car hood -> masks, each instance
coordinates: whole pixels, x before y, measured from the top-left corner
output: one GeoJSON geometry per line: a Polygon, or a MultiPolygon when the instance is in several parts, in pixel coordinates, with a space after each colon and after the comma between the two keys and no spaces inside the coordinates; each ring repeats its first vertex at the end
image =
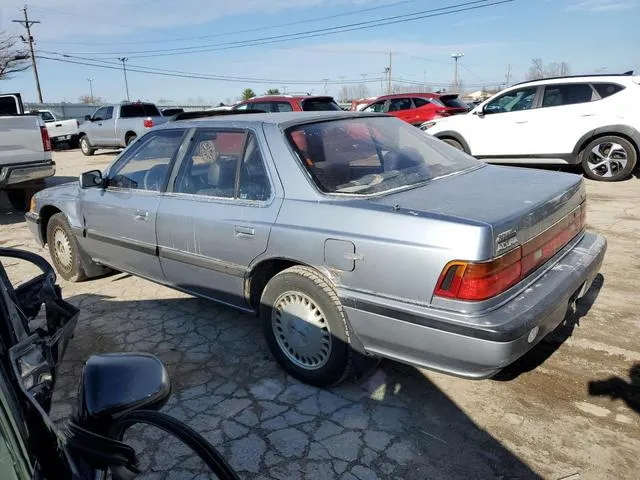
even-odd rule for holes
{"type": "Polygon", "coordinates": [[[445,217],[463,222],[488,224],[492,227],[494,239],[493,252],[499,254],[498,240],[507,234],[514,233],[521,244],[545,230],[578,207],[587,198],[582,177],[571,174],[511,167],[486,165],[471,171],[433,180],[422,186],[372,199],[379,207],[387,207],[399,213],[418,215],[445,217]]]}

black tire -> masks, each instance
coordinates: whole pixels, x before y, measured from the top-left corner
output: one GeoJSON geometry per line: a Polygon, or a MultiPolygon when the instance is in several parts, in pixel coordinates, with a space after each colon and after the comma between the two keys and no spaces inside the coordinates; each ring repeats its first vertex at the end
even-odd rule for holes
{"type": "Polygon", "coordinates": [[[69,140],[68,145],[70,149],[77,149],[79,146],[79,138],[76,136],[74,136],[69,140]]]}
{"type": "Polygon", "coordinates": [[[634,145],[623,137],[612,135],[608,135],[595,139],[586,145],[580,153],[579,159],[585,175],[589,178],[600,181],[609,182],[621,181],[629,177],[635,168],[637,163],[637,151],[634,145]],[[617,144],[620,148],[612,148],[612,144],[617,144]],[[600,163],[600,167],[595,168],[593,167],[600,163]],[[626,164],[622,161],[626,158],[626,164]],[[601,163],[606,160],[610,160],[605,163],[601,163]],[[597,155],[594,150],[598,151],[597,155]]]}
{"type": "Polygon", "coordinates": [[[260,309],[260,314],[263,326],[263,332],[269,349],[282,368],[295,378],[303,382],[320,387],[335,385],[347,378],[352,370],[352,352],[349,342],[347,322],[341,303],[335,291],[323,276],[313,269],[305,266],[294,266],[283,271],[274,276],[267,284],[262,294],[260,309]],[[272,318],[273,307],[279,298],[289,292],[300,293],[309,298],[322,312],[331,341],[327,360],[322,366],[312,369],[301,367],[289,358],[276,338],[277,334],[273,325],[272,318]]]}
{"type": "Polygon", "coordinates": [[[125,138],[125,145],[128,146],[137,138],[137,135],[134,133],[129,133],[125,138]]]}
{"type": "Polygon", "coordinates": [[[79,246],[66,217],[63,213],[57,213],[50,218],[47,227],[47,241],[52,262],[59,275],[67,281],[78,282],[85,280],[87,276],[81,264],[79,246]],[[62,259],[61,249],[69,253],[69,261],[62,259]],[[57,245],[56,236],[63,235],[61,245],[57,245]]]}
{"type": "Polygon", "coordinates": [[[84,156],[90,156],[94,155],[95,151],[95,149],[91,147],[91,146],[86,135],[84,135],[80,137],[79,141],[79,145],[82,152],[84,156]]]}
{"type": "Polygon", "coordinates": [[[443,138],[442,141],[447,144],[461,151],[465,151],[463,146],[459,141],[452,138],[443,138]]]}

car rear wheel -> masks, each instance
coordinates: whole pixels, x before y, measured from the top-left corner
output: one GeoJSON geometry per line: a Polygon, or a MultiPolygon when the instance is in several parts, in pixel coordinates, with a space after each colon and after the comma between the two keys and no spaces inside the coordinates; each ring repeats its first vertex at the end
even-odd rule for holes
{"type": "Polygon", "coordinates": [[[65,280],[73,282],[78,282],[86,279],[87,277],[80,260],[79,246],[65,215],[61,213],[57,213],[51,217],[47,225],[47,241],[51,258],[56,270],[65,280]]]}
{"type": "Polygon", "coordinates": [[[304,266],[294,266],[275,275],[268,283],[262,295],[260,310],[264,334],[268,347],[279,364],[291,375],[301,381],[316,386],[328,386],[338,384],[351,373],[352,355],[345,316],[339,299],[330,284],[315,270],[304,266]]]}
{"type": "Polygon", "coordinates": [[[86,136],[82,136],[79,141],[80,148],[84,156],[90,156],[94,155],[95,151],[91,146],[86,136]]]}
{"type": "Polygon", "coordinates": [[[627,140],[621,137],[615,136],[605,136],[596,139],[589,143],[581,152],[580,157],[582,167],[586,176],[595,180],[611,182],[623,180],[629,176],[635,168],[637,161],[637,153],[633,145],[627,140]]]}
{"type": "Polygon", "coordinates": [[[137,135],[132,133],[131,133],[127,135],[125,139],[125,145],[127,146],[131,144],[137,137],[137,135]]]}

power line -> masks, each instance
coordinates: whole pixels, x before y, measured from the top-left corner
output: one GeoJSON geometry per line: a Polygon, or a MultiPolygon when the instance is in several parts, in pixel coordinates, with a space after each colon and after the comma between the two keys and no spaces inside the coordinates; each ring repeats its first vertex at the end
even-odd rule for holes
{"type": "Polygon", "coordinates": [[[43,103],[42,93],[40,83],[37,67],[33,46],[33,37],[30,29],[32,25],[37,24],[42,22],[35,20],[29,20],[28,15],[27,7],[26,4],[22,10],[24,15],[24,20],[12,20],[12,22],[19,23],[25,27],[27,32],[27,39],[21,36],[22,40],[28,43],[32,62],[32,65],[35,77],[39,102],[43,103]]]}
{"type": "Polygon", "coordinates": [[[122,52],[64,52],[69,54],[84,55],[115,55],[126,54],[133,58],[145,58],[163,56],[169,56],[216,51],[263,45],[324,36],[360,30],[436,17],[457,13],[481,9],[512,2],[516,0],[475,0],[438,8],[366,21],[282,35],[215,44],[167,49],[146,50],[122,52]]]}
{"type": "MultiPolygon", "coordinates": [[[[144,67],[136,67],[131,64],[126,71],[147,74],[161,76],[208,80],[238,83],[246,83],[250,82],[268,84],[280,83],[283,84],[306,85],[315,85],[325,83],[323,79],[315,80],[293,80],[271,79],[225,76],[193,73],[174,71],[166,71],[144,67]]],[[[67,59],[65,58],[57,58],[40,55],[37,55],[39,59],[49,60],[73,64],[121,71],[122,67],[118,63],[101,61],[103,63],[93,63],[67,59]]],[[[344,84],[358,84],[362,83],[362,79],[354,79],[350,80],[345,80],[344,84]]],[[[380,81],[380,77],[365,80],[367,83],[380,81]]],[[[340,82],[328,80],[326,84],[340,84],[340,82]]]]}
{"type": "MultiPolygon", "coordinates": [[[[110,46],[117,44],[125,45],[162,43],[183,41],[200,40],[206,38],[226,37],[230,35],[234,35],[269,30],[301,24],[305,24],[359,14],[398,6],[410,3],[414,3],[418,0],[403,0],[397,2],[378,6],[348,11],[343,13],[311,18],[290,22],[267,26],[206,35],[187,37],[180,37],[168,40],[154,40],[123,42],[98,43],[76,42],[50,41],[46,43],[81,45],[110,46]]],[[[77,13],[67,12],[47,8],[35,7],[41,10],[54,12],[60,14],[77,17],[77,13]]],[[[124,26],[120,23],[119,26],[124,26]]],[[[112,25],[107,23],[105,25],[112,25]]]]}

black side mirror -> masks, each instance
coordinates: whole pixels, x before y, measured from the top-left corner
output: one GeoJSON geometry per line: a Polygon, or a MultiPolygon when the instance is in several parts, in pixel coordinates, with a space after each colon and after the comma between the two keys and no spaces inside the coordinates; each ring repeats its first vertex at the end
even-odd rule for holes
{"type": "Polygon", "coordinates": [[[82,371],[78,399],[78,424],[97,433],[104,432],[118,419],[129,412],[142,409],[159,410],[169,398],[171,390],[168,374],[162,362],[155,356],[143,353],[118,353],[112,354],[93,355],[85,363],[82,371]]]}
{"type": "Polygon", "coordinates": [[[93,170],[88,172],[82,173],[79,179],[81,189],[87,188],[103,186],[104,182],[101,170],[93,170]]]}
{"type": "Polygon", "coordinates": [[[84,118],[85,121],[92,121],[92,116],[90,115],[85,115],[84,118]]]}

